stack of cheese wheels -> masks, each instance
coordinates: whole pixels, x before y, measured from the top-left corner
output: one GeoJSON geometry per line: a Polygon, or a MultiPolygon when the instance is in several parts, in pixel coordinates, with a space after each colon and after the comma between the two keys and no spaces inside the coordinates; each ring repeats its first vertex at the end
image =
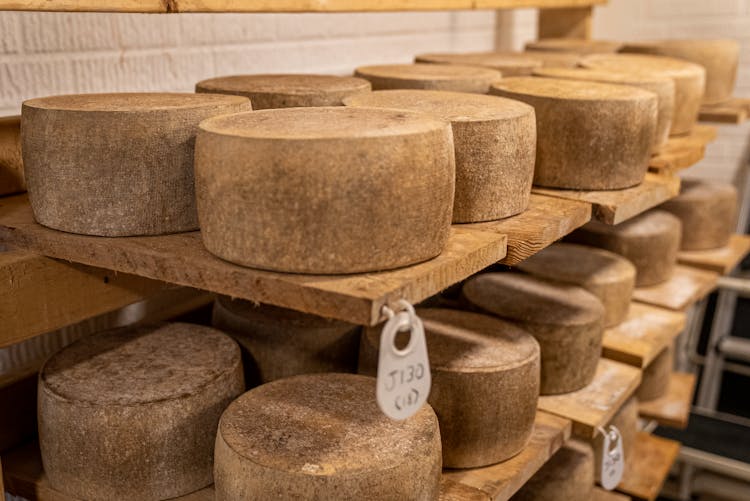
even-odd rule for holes
{"type": "Polygon", "coordinates": [[[426,115],[400,110],[340,107],[265,110],[217,117],[202,122],[196,143],[195,179],[202,240],[210,252],[237,264],[278,271],[325,274],[351,273],[390,269],[424,261],[440,254],[447,240],[452,217],[455,176],[455,161],[450,123],[426,115]]]}
{"type": "Polygon", "coordinates": [[[615,326],[624,321],[627,316],[635,283],[636,269],[628,260],[617,254],[605,250],[587,246],[565,243],[556,243],[520,263],[517,267],[522,271],[541,278],[553,280],[580,286],[599,298],[605,309],[604,328],[615,326]]]}
{"type": "Polygon", "coordinates": [[[346,99],[345,104],[349,106],[405,109],[427,113],[451,122],[456,160],[456,182],[453,215],[453,223],[468,223],[494,220],[518,214],[528,207],[535,160],[536,142],[536,125],[533,107],[516,101],[490,96],[439,91],[391,90],[374,92],[346,99]]]}
{"type": "Polygon", "coordinates": [[[534,76],[552,78],[565,79],[634,86],[656,94],[658,104],[656,128],[652,145],[652,152],[656,152],[668,141],[674,111],[675,89],[674,81],[670,78],[649,73],[633,72],[618,72],[579,68],[568,69],[564,68],[541,68],[534,71],[534,76]]]}
{"type": "Polygon", "coordinates": [[[590,501],[593,494],[595,474],[594,455],[590,445],[576,440],[570,440],[557,452],[544,465],[516,494],[511,497],[511,501],[590,501]]]}
{"type": "Polygon", "coordinates": [[[643,179],[647,170],[657,121],[657,98],[655,94],[633,87],[548,78],[516,77],[503,80],[492,85],[491,94],[527,102],[535,108],[537,123],[537,150],[534,184],[547,187],[588,190],[606,190],[626,188],[639,184],[643,179]]]}
{"type": "Polygon", "coordinates": [[[659,208],[672,213],[681,220],[683,229],[680,249],[685,250],[703,250],[724,247],[728,242],[735,226],[737,211],[737,190],[733,185],[726,183],[696,179],[682,179],[680,195],[662,204],[659,208]]]}
{"type": "Polygon", "coordinates": [[[669,389],[669,384],[674,365],[674,346],[670,345],[661,352],[643,371],[641,383],[636,392],[637,398],[642,401],[654,400],[665,395],[669,389]]]}
{"type": "Polygon", "coordinates": [[[501,78],[501,73],[492,69],[473,66],[416,64],[399,64],[393,65],[366,66],[357,68],[354,75],[368,80],[374,90],[401,89],[445,90],[450,91],[476,93],[487,93],[491,84],[501,78]]]}
{"type": "Polygon", "coordinates": [[[256,305],[250,302],[221,296],[215,300],[213,315],[213,326],[232,335],[240,345],[245,355],[245,378],[248,386],[296,375],[325,372],[356,372],[360,333],[358,327],[348,323],[268,305],[256,305]]]}
{"type": "Polygon", "coordinates": [[[541,67],[542,63],[539,59],[535,59],[530,55],[519,53],[491,52],[475,52],[473,53],[435,53],[418,55],[414,60],[418,63],[422,63],[477,66],[497,70],[505,77],[511,76],[530,75],[533,69],[541,67]]]}
{"type": "Polygon", "coordinates": [[[567,239],[569,241],[599,247],[621,255],[633,263],[636,268],[636,287],[652,286],[667,281],[672,275],[675,269],[682,231],[680,220],[668,212],[659,210],[652,210],[614,226],[593,221],[572,233],[567,239]]]}
{"type": "Polygon", "coordinates": [[[403,421],[394,421],[384,415],[375,402],[375,378],[344,374],[317,374],[291,377],[263,385],[246,393],[232,403],[222,415],[216,440],[214,477],[217,500],[317,499],[323,500],[390,499],[437,500],[441,475],[441,445],[437,419],[430,405],[425,405],[413,416],[403,421]]]}
{"type": "Polygon", "coordinates": [[[568,393],[582,388],[591,382],[595,374],[600,353],[603,333],[604,308],[599,300],[583,288],[562,283],[548,281],[520,273],[509,272],[481,274],[467,281],[463,289],[464,297],[476,307],[510,321],[531,333],[539,342],[541,349],[541,387],[539,392],[543,395],[568,393]]]}
{"type": "Polygon", "coordinates": [[[39,379],[39,438],[45,474],[53,488],[77,499],[165,499],[183,495],[211,484],[214,440],[220,416],[229,403],[244,390],[240,352],[236,343],[229,337],[211,328],[187,324],[164,324],[151,327],[118,329],[82,338],[51,357],[42,368],[39,379]]]}
{"type": "Polygon", "coordinates": [[[624,52],[647,54],[666,56],[690,61],[704,67],[706,71],[706,85],[703,100],[703,104],[717,104],[725,101],[732,97],[736,79],[739,56],[739,44],[734,40],[723,39],[713,40],[673,40],[627,42],[621,50],[624,52]]]}
{"type": "Polygon", "coordinates": [[[196,86],[196,93],[213,93],[245,96],[251,99],[254,110],[292,107],[333,106],[342,105],[343,98],[368,92],[371,88],[369,81],[359,78],[327,75],[301,74],[261,74],[259,75],[241,75],[220,77],[201,81],[196,86]]]}
{"type": "Polygon", "coordinates": [[[607,71],[648,73],[672,78],[675,84],[675,98],[674,111],[670,135],[682,135],[690,133],[697,120],[698,114],[705,88],[705,69],[699,65],[677,59],[657,56],[626,54],[595,54],[583,58],[580,64],[585,67],[607,71]]]}
{"type": "Polygon", "coordinates": [[[566,38],[548,38],[526,43],[525,48],[528,51],[570,52],[581,54],[610,53],[618,52],[623,44],[620,42],[605,40],[579,39],[566,38]]]}
{"type": "Polygon", "coordinates": [[[75,233],[105,236],[153,235],[194,230],[198,228],[193,175],[194,140],[200,121],[211,116],[250,110],[250,102],[245,97],[186,94],[99,94],[56,96],[29,100],[23,103],[22,120],[23,161],[32,209],[37,222],[51,228],[75,233]]]}
{"type": "MultiPolygon", "coordinates": [[[[632,451],[635,443],[638,431],[638,399],[632,396],[620,409],[608,424],[617,428],[620,433],[623,449],[625,468],[627,470],[632,451]]],[[[604,437],[598,432],[596,436],[593,440],[594,458],[603,458],[604,437]]],[[[597,480],[601,478],[601,461],[596,461],[595,467],[597,480]]]]}
{"type": "MultiPolygon", "coordinates": [[[[432,385],[428,401],[438,416],[441,434],[444,468],[474,468],[504,461],[522,451],[530,438],[536,413],[540,379],[540,352],[538,344],[531,335],[507,322],[481,314],[449,309],[417,309],[424,324],[432,376],[432,385]]],[[[381,327],[366,328],[363,336],[360,354],[360,373],[376,376],[381,327]]]]}

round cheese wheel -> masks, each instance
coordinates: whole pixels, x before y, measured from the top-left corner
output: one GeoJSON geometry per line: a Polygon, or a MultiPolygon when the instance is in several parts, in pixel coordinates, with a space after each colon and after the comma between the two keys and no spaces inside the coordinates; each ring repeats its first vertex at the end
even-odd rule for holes
{"type": "Polygon", "coordinates": [[[401,110],[341,107],[272,109],[218,117],[203,122],[196,143],[195,179],[201,234],[206,248],[215,255],[238,264],[277,271],[324,274],[367,272],[400,267],[431,259],[442,251],[450,231],[455,181],[455,161],[450,123],[425,115],[401,110]]]}
{"type": "Polygon", "coordinates": [[[525,75],[530,75],[533,69],[541,66],[542,62],[538,59],[534,59],[531,55],[527,55],[520,53],[496,52],[474,52],[472,53],[436,53],[419,55],[414,59],[418,63],[424,63],[458,65],[476,66],[480,67],[489,68],[500,71],[503,77],[525,75]]]}
{"type": "Polygon", "coordinates": [[[705,69],[698,65],[685,61],[671,58],[645,55],[627,54],[594,54],[586,57],[579,63],[585,67],[607,71],[649,73],[660,76],[665,76],[673,79],[675,84],[675,98],[674,111],[670,135],[682,135],[690,133],[697,120],[698,114],[705,88],[705,69]]]}
{"type": "Polygon", "coordinates": [[[325,372],[356,372],[360,332],[359,327],[351,324],[269,305],[257,305],[247,301],[220,296],[215,300],[213,312],[213,326],[231,335],[243,350],[246,383],[250,386],[296,375],[325,372]]]}
{"type": "Polygon", "coordinates": [[[533,108],[523,103],[493,96],[437,91],[401,90],[390,90],[369,93],[346,99],[345,104],[349,106],[403,109],[427,113],[451,122],[456,160],[456,182],[453,215],[453,223],[468,223],[494,220],[519,214],[528,207],[534,167],[536,144],[536,125],[533,108]]]}
{"type": "Polygon", "coordinates": [[[656,94],[658,103],[656,128],[652,145],[652,152],[657,152],[668,140],[674,112],[675,90],[674,81],[670,78],[649,73],[627,72],[616,72],[582,68],[542,68],[534,70],[534,76],[552,78],[565,79],[634,86],[656,94]]]}
{"type": "Polygon", "coordinates": [[[604,308],[599,300],[583,288],[558,282],[548,281],[520,273],[509,272],[505,273],[488,273],[475,276],[466,282],[462,291],[465,298],[476,307],[514,323],[534,336],[541,346],[541,395],[568,393],[583,388],[591,382],[594,376],[601,351],[603,331],[604,308]]]}
{"type": "Polygon", "coordinates": [[[364,66],[356,69],[355,76],[363,78],[370,82],[374,90],[403,89],[441,90],[484,94],[488,91],[490,84],[500,79],[502,75],[498,72],[487,68],[480,68],[472,66],[416,64],[396,64],[394,65],[364,66]]]}
{"type": "Polygon", "coordinates": [[[202,488],[212,483],[213,448],[219,419],[226,406],[244,390],[240,352],[236,343],[229,337],[211,328],[188,324],[174,323],[146,327],[117,329],[82,338],[51,357],[40,372],[38,397],[39,438],[45,474],[54,489],[78,499],[130,499],[157,500],[177,497],[202,488]]]}
{"type": "Polygon", "coordinates": [[[667,281],[672,275],[675,269],[682,231],[680,220],[668,212],[659,210],[651,210],[614,226],[601,223],[597,221],[591,221],[567,237],[568,241],[599,247],[621,255],[633,263],[636,268],[636,287],[652,286],[667,281]]]}
{"type": "Polygon", "coordinates": [[[491,94],[527,102],[535,108],[537,124],[537,148],[534,184],[548,187],[587,190],[608,190],[625,188],[639,184],[646,174],[657,121],[657,97],[652,93],[631,87],[560,79],[525,77],[516,77],[503,80],[492,85],[491,94]]]}
{"type": "Polygon", "coordinates": [[[510,500],[515,501],[591,501],[594,487],[595,461],[592,449],[589,445],[576,440],[570,440],[547,461],[542,467],[510,500]]]}
{"type": "Polygon", "coordinates": [[[654,400],[663,396],[668,392],[671,375],[674,368],[674,346],[668,346],[643,370],[641,383],[636,392],[637,398],[642,401],[654,400]]]}
{"type": "Polygon", "coordinates": [[[737,214],[737,203],[738,197],[737,190],[732,184],[698,179],[682,179],[680,195],[662,204],[659,208],[674,214],[681,220],[683,230],[680,248],[684,250],[702,250],[718,248],[727,245],[735,227],[737,214]]]}
{"type": "Polygon", "coordinates": [[[231,403],[221,418],[216,442],[214,478],[217,500],[319,499],[323,500],[390,499],[437,500],[441,475],[440,433],[436,416],[429,405],[423,406],[414,416],[402,421],[391,420],[382,413],[375,400],[375,378],[344,374],[317,374],[291,377],[263,385],[246,393],[231,403]]]}
{"type": "Polygon", "coordinates": [[[275,108],[323,106],[341,106],[344,98],[370,91],[371,87],[368,81],[360,78],[325,75],[303,74],[261,74],[259,75],[239,75],[214,78],[202,81],[196,84],[196,92],[238,95],[249,97],[255,110],[275,108]]]}
{"type": "Polygon", "coordinates": [[[516,265],[520,270],[540,278],[558,281],[582,287],[597,297],[603,304],[605,311],[604,324],[605,328],[614,326],[624,321],[627,316],[635,283],[636,269],[628,260],[617,254],[601,249],[569,243],[556,243],[516,265]]]}
{"type": "Polygon", "coordinates": [[[703,98],[703,104],[718,104],[731,98],[734,90],[739,59],[739,45],[737,41],[726,39],[704,40],[679,40],[664,40],[629,42],[622,47],[623,52],[637,53],[671,57],[686,60],[704,67],[706,71],[705,92],[703,98]]]}
{"type": "Polygon", "coordinates": [[[605,40],[580,39],[566,38],[547,38],[525,43],[525,50],[530,51],[570,52],[581,54],[608,53],[615,53],[622,47],[622,43],[613,41],[605,40]]]}
{"type": "MultiPolygon", "coordinates": [[[[518,453],[527,445],[533,429],[540,384],[540,347],[531,335],[511,324],[490,316],[463,311],[435,308],[425,308],[416,310],[424,325],[432,377],[432,385],[428,401],[438,416],[442,444],[443,466],[451,468],[473,468],[505,461],[518,453]]],[[[367,328],[363,335],[360,351],[360,373],[376,376],[382,326],[367,328]]]]}
{"type": "Polygon", "coordinates": [[[193,174],[194,140],[200,122],[207,117],[251,109],[249,101],[244,97],[185,94],[128,93],[55,96],[24,101],[22,113],[22,145],[24,169],[31,204],[36,221],[51,228],[74,233],[105,236],[153,235],[194,230],[198,228],[193,174]]]}
{"type": "MultiPolygon", "coordinates": [[[[638,432],[638,399],[632,396],[620,409],[608,424],[614,426],[619,430],[623,447],[624,460],[625,464],[625,472],[628,468],[628,465],[638,432]]],[[[601,458],[603,453],[604,437],[598,432],[592,443],[595,458],[601,458]]],[[[599,460],[595,461],[596,478],[599,479],[601,475],[601,464],[599,460]]]]}

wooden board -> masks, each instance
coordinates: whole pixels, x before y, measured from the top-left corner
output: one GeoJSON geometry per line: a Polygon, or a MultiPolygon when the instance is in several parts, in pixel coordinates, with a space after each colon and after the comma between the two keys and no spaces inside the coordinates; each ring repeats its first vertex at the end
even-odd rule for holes
{"type": "Polygon", "coordinates": [[[48,256],[224,294],[249,300],[263,302],[364,325],[375,325],[383,318],[381,307],[402,298],[412,303],[416,303],[506,257],[506,235],[454,226],[445,251],[436,258],[420,264],[387,272],[334,276],[300,275],[262,271],[231,264],[213,256],[204,248],[198,232],[152,237],[107,238],[76,235],[49,229],[35,223],[26,196],[19,195],[0,199],[0,241],[48,256]]]}
{"type": "Polygon", "coordinates": [[[593,501],[628,501],[632,499],[624,494],[613,491],[608,491],[598,486],[594,488],[592,497],[593,501]]]}
{"type": "Polygon", "coordinates": [[[23,167],[21,156],[20,131],[20,116],[11,116],[7,117],[0,117],[0,195],[6,195],[25,191],[25,185],[23,167]]]}
{"type": "Polygon", "coordinates": [[[571,436],[571,421],[542,412],[538,412],[533,433],[530,442],[522,452],[505,462],[481,468],[458,470],[444,470],[441,501],[453,499],[486,499],[496,501],[504,501],[508,499],[541,468],[544,464],[565,442],[571,436]],[[458,497],[459,492],[481,496],[479,497],[458,497]]]}
{"type": "Polygon", "coordinates": [[[647,287],[641,287],[634,289],[633,300],[640,302],[679,311],[684,311],[690,306],[703,298],[716,288],[718,280],[718,273],[682,265],[678,265],[671,279],[661,284],[647,287]]]}
{"type": "Polygon", "coordinates": [[[633,302],[630,307],[628,316],[621,324],[605,330],[603,341],[602,356],[614,360],[641,368],[645,368],[662,350],[672,343],[674,339],[684,328],[686,324],[686,314],[641,303],[633,302]]]}
{"type": "Polygon", "coordinates": [[[651,401],[639,402],[639,413],[642,418],[656,420],[660,425],[683,429],[687,427],[695,389],[696,375],[688,373],[676,372],[671,375],[668,393],[662,397],[651,401]]]}
{"type": "Polygon", "coordinates": [[[733,98],[724,103],[713,105],[703,105],[700,110],[699,116],[699,120],[706,122],[710,122],[734,124],[740,124],[747,120],[750,115],[750,99],[746,98],[733,98]]]}
{"type": "Polygon", "coordinates": [[[573,434],[589,440],[595,436],[597,427],[606,425],[621,407],[634,392],[640,383],[641,379],[641,373],[640,369],[608,359],[602,358],[599,362],[594,380],[586,387],[575,392],[558,395],[543,396],[539,398],[538,409],[573,421],[573,434]]]}
{"type": "Polygon", "coordinates": [[[587,202],[593,205],[593,217],[607,224],[617,224],[643,212],[679,194],[680,184],[680,179],[672,175],[660,175],[652,173],[647,173],[643,183],[635,187],[621,190],[591,191],[564,190],[534,187],[534,193],[587,202]]]}
{"type": "Polygon", "coordinates": [[[652,501],[657,497],[673,463],[676,459],[679,452],[680,444],[675,441],[651,435],[640,431],[636,438],[635,445],[629,456],[628,465],[626,471],[626,475],[618,486],[616,490],[634,498],[652,501]]]}
{"type": "Polygon", "coordinates": [[[683,136],[671,137],[666,145],[660,150],[659,154],[652,156],[649,165],[649,169],[653,172],[665,174],[673,173],[677,171],[691,166],[703,159],[706,145],[716,139],[717,135],[717,130],[714,126],[701,125],[697,125],[689,135],[683,136]]]}
{"type": "Polygon", "coordinates": [[[731,236],[727,246],[717,249],[698,251],[680,251],[678,254],[678,262],[686,265],[711,271],[724,275],[732,271],[750,252],[750,235],[742,235],[736,234],[731,236]]]}
{"type": "Polygon", "coordinates": [[[542,195],[532,194],[528,208],[524,213],[497,221],[462,225],[463,227],[503,234],[508,236],[507,255],[501,262],[508,265],[515,265],[561,238],[589,221],[591,217],[591,205],[587,203],[542,195]]]}

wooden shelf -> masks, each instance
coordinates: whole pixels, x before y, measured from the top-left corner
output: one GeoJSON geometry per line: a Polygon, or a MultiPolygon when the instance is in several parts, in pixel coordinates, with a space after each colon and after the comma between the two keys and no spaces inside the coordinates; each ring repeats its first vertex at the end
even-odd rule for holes
{"type": "Polygon", "coordinates": [[[621,324],[605,330],[603,341],[602,356],[643,369],[665,348],[672,343],[675,337],[685,328],[687,314],[636,302],[632,302],[627,318],[621,324]]]}
{"type": "Polygon", "coordinates": [[[728,245],[722,248],[699,251],[680,251],[678,255],[678,262],[686,265],[711,271],[724,275],[732,271],[750,252],[750,235],[740,235],[736,234],[731,236],[728,245]]]}
{"type": "Polygon", "coordinates": [[[594,380],[586,387],[575,392],[558,395],[543,396],[539,398],[538,409],[571,420],[573,424],[573,434],[583,438],[590,439],[595,436],[597,427],[606,425],[637,388],[641,380],[641,369],[603,358],[599,362],[594,380]]]}
{"type": "Polygon", "coordinates": [[[699,115],[699,120],[706,122],[711,122],[733,124],[740,124],[747,120],[750,115],[750,99],[744,98],[733,98],[726,102],[715,105],[705,105],[701,107],[699,115]]]}
{"type": "Polygon", "coordinates": [[[633,300],[640,302],[679,311],[684,311],[690,306],[703,298],[716,288],[718,280],[718,273],[698,269],[678,264],[672,278],[665,282],[654,286],[636,288],[633,294],[633,300]]]}
{"type": "Polygon", "coordinates": [[[21,153],[20,128],[20,116],[8,116],[6,117],[0,117],[0,196],[22,192],[26,189],[25,185],[21,153]]]}
{"type": "Polygon", "coordinates": [[[673,463],[679,452],[680,444],[675,441],[654,436],[640,431],[637,436],[633,449],[630,453],[625,476],[617,488],[618,491],[637,499],[652,501],[657,497],[673,463]]]}
{"type": "Polygon", "coordinates": [[[666,174],[690,167],[704,158],[706,145],[716,139],[717,135],[717,130],[714,126],[700,125],[696,125],[690,134],[683,136],[671,137],[668,142],[657,155],[653,156],[649,164],[649,169],[653,172],[666,174]]]}
{"type": "Polygon", "coordinates": [[[654,400],[639,402],[639,413],[641,417],[657,421],[660,425],[683,429],[687,428],[695,387],[696,375],[688,373],[676,372],[671,375],[668,393],[664,396],[654,400]]]}
{"type": "Polygon", "coordinates": [[[592,497],[593,501],[628,501],[632,498],[624,494],[613,491],[608,491],[600,487],[595,487],[593,493],[592,497]]]}

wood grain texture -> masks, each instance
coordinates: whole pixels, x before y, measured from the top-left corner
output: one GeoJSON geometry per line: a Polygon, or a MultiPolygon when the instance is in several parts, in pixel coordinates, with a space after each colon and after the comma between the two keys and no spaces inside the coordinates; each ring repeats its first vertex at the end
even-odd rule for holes
{"type": "Polygon", "coordinates": [[[750,99],[746,98],[737,98],[735,97],[723,103],[711,105],[704,105],[700,108],[699,115],[699,120],[705,122],[710,122],[732,124],[740,124],[746,121],[750,115],[750,99]]]}
{"type": "Polygon", "coordinates": [[[680,446],[679,442],[651,435],[643,432],[639,432],[635,445],[628,461],[628,472],[616,489],[618,491],[638,499],[653,501],[658,495],[671,467],[678,455],[680,446]]]}
{"type": "Polygon", "coordinates": [[[714,141],[718,135],[716,127],[698,124],[694,127],[689,135],[670,137],[666,145],[662,146],[658,153],[650,158],[649,171],[660,174],[671,174],[691,166],[703,159],[706,145],[714,141]]]}
{"type": "Polygon", "coordinates": [[[643,418],[657,421],[660,425],[683,429],[687,428],[696,382],[696,376],[689,373],[675,372],[670,376],[669,389],[666,395],[656,399],[639,403],[639,415],[643,418]]]}
{"type": "Polygon", "coordinates": [[[628,501],[632,499],[624,494],[612,491],[608,491],[598,486],[593,489],[593,501],[628,501]]]}
{"type": "Polygon", "coordinates": [[[506,254],[506,235],[458,226],[453,226],[445,252],[436,258],[413,266],[387,272],[333,276],[299,275],[261,271],[230,264],[211,255],[203,246],[198,232],[193,232],[155,237],[138,237],[116,238],[83,236],[47,229],[35,223],[25,195],[0,199],[0,240],[21,248],[58,258],[210,291],[364,325],[374,325],[383,319],[381,307],[402,298],[416,303],[504,258],[506,254]]]}
{"type": "Polygon", "coordinates": [[[718,273],[710,271],[698,269],[689,266],[677,265],[671,278],[664,283],[646,287],[636,287],[633,296],[635,301],[678,311],[684,311],[690,306],[704,297],[717,287],[718,273]]]}
{"type": "Polygon", "coordinates": [[[734,269],[750,252],[750,235],[733,234],[730,238],[728,245],[723,248],[698,251],[679,251],[677,259],[679,263],[693,267],[718,273],[722,275],[726,275],[734,269]]]}
{"type": "Polygon", "coordinates": [[[25,191],[26,187],[24,178],[23,163],[21,156],[20,125],[20,116],[11,116],[9,117],[0,117],[0,195],[5,195],[25,191]]]}
{"type": "Polygon", "coordinates": [[[538,23],[538,38],[542,39],[547,38],[574,38],[587,39],[591,38],[592,32],[592,27],[593,9],[590,7],[576,7],[572,8],[559,8],[552,10],[541,10],[539,14],[538,23]]]}

